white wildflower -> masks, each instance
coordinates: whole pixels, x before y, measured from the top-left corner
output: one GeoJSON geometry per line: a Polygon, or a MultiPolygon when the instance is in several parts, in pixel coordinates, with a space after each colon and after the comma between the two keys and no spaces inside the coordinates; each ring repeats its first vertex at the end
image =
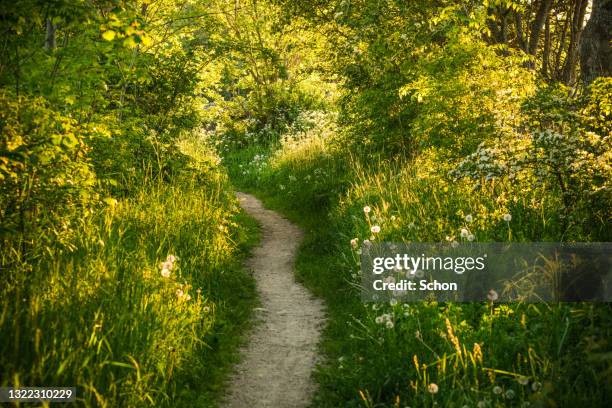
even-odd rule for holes
{"type": "Polygon", "coordinates": [[[488,292],[487,297],[487,299],[493,302],[497,300],[499,297],[498,293],[494,290],[492,289],[488,292]]]}

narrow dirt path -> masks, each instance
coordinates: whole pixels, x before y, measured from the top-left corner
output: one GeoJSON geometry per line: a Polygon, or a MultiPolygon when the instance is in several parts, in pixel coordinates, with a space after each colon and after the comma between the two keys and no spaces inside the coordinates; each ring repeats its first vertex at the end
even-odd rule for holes
{"type": "Polygon", "coordinates": [[[236,193],[242,207],[261,224],[263,234],[260,246],[255,249],[248,265],[253,270],[263,306],[257,310],[260,322],[250,336],[248,345],[242,352],[242,361],[238,366],[231,383],[225,406],[229,408],[246,408],[269,407],[279,408],[308,406],[315,387],[311,376],[317,357],[317,346],[320,336],[320,329],[324,320],[323,304],[294,279],[293,269],[296,252],[303,235],[297,227],[273,211],[265,209],[260,201],[248,194],[236,193]]]}

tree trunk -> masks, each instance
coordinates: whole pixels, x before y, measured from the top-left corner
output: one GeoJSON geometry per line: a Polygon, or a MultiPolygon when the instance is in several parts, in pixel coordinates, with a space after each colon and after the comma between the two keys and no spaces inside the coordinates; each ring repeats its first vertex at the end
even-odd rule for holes
{"type": "Polygon", "coordinates": [[[531,31],[529,39],[529,43],[527,48],[527,52],[532,55],[535,55],[537,51],[541,32],[548,15],[552,2],[552,0],[542,0],[539,6],[534,20],[531,27],[531,31]]]}
{"type": "Polygon", "coordinates": [[[565,41],[567,35],[567,31],[569,23],[569,16],[566,14],[561,31],[561,38],[557,41],[558,45],[557,50],[556,48],[555,58],[553,62],[553,66],[554,68],[551,73],[552,74],[552,78],[556,80],[560,80],[562,72],[562,64],[561,64],[565,41]]]}
{"type": "Polygon", "coordinates": [[[527,46],[524,39],[523,30],[522,15],[519,13],[515,13],[515,24],[517,37],[517,41],[519,46],[523,51],[528,52],[527,46]]]}
{"type": "Polygon", "coordinates": [[[584,19],[588,2],[588,0],[576,0],[573,14],[572,23],[570,30],[570,43],[568,48],[567,55],[563,69],[563,82],[566,84],[573,84],[575,81],[575,71],[578,60],[579,47],[581,34],[583,29],[584,19]]]}
{"type": "Polygon", "coordinates": [[[545,33],[544,46],[542,62],[542,74],[545,79],[548,75],[548,70],[550,59],[551,40],[550,29],[550,15],[547,15],[545,26],[545,33]]]}
{"type": "Polygon", "coordinates": [[[507,21],[508,17],[508,10],[506,10],[502,15],[502,19],[501,23],[500,34],[501,43],[503,44],[507,44],[508,38],[508,25],[507,21]]]}
{"type": "Polygon", "coordinates": [[[56,47],[56,25],[52,23],[52,21],[49,17],[46,21],[46,28],[45,49],[48,50],[54,50],[56,47]]]}
{"type": "Polygon", "coordinates": [[[610,44],[612,40],[612,0],[593,0],[592,12],[589,20],[586,25],[581,38],[580,47],[580,58],[581,78],[584,83],[588,85],[595,79],[600,76],[612,76],[612,50],[610,44]]]}

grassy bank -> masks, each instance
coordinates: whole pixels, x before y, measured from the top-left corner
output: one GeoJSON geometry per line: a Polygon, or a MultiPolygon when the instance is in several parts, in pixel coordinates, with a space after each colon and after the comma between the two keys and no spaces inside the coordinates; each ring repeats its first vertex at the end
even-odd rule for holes
{"type": "MultiPolygon", "coordinates": [[[[224,158],[228,171],[241,188],[257,194],[270,207],[283,213],[308,233],[297,260],[297,277],[327,303],[329,318],[322,347],[326,359],[315,372],[320,387],[313,404],[318,407],[383,406],[566,406],[574,403],[603,407],[610,396],[609,363],[605,353],[612,321],[609,306],[588,304],[392,303],[362,304],[359,295],[360,273],[358,247],[350,244],[365,240],[434,242],[448,240],[462,240],[461,229],[467,229],[471,239],[481,242],[502,241],[543,241],[559,239],[563,221],[558,212],[560,198],[540,190],[506,190],[491,186],[475,193],[470,182],[450,180],[442,152],[431,151],[410,162],[391,162],[369,156],[367,162],[351,156],[332,138],[326,137],[325,126],[311,129],[297,138],[290,134],[277,144],[229,150],[224,158]],[[372,233],[371,226],[380,226],[380,232],[372,233]]],[[[580,238],[580,229],[572,232],[580,238]]]]}
{"type": "Polygon", "coordinates": [[[237,350],[256,300],[254,280],[240,265],[258,239],[258,228],[254,221],[241,211],[224,174],[214,169],[204,172],[188,171],[167,182],[146,182],[141,186],[134,186],[135,194],[119,200],[110,199],[102,206],[66,225],[61,240],[38,237],[44,244],[29,250],[27,258],[19,258],[21,247],[4,247],[2,253],[4,283],[0,293],[0,361],[3,385],[43,385],[76,386],[81,406],[212,406],[221,393],[228,370],[237,358],[237,350]]]}

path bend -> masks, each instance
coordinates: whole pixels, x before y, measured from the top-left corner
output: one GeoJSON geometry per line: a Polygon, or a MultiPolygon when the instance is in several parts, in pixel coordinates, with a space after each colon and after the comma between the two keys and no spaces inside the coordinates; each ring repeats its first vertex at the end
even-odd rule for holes
{"type": "Polygon", "coordinates": [[[324,307],[322,301],[312,296],[294,277],[293,269],[297,251],[303,235],[300,229],[273,211],[266,209],[258,199],[245,193],[237,193],[241,206],[262,225],[262,239],[260,245],[255,249],[247,265],[253,271],[262,305],[257,310],[259,322],[249,337],[248,343],[242,351],[242,359],[235,371],[224,406],[228,408],[299,408],[309,406],[315,387],[311,374],[317,361],[317,348],[324,319],[324,307]]]}

